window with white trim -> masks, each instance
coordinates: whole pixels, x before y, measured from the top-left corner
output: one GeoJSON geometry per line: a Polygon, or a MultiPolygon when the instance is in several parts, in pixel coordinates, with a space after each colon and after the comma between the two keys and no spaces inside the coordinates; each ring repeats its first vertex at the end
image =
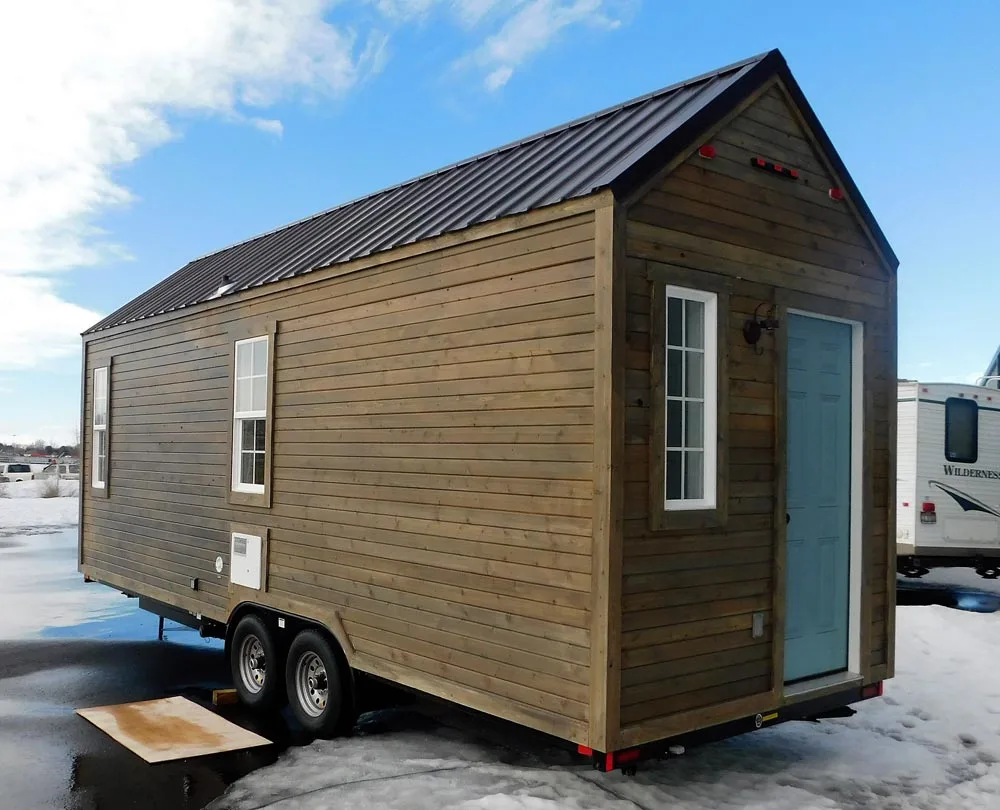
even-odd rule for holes
{"type": "Polygon", "coordinates": [[[265,478],[267,407],[268,337],[262,336],[235,342],[234,429],[232,471],[232,490],[239,492],[263,494],[265,490],[265,478]]]}
{"type": "Polygon", "coordinates": [[[108,447],[107,436],[109,403],[108,399],[108,367],[94,368],[93,379],[93,422],[92,463],[92,487],[102,489],[106,487],[107,481],[107,451],[108,447]]]}
{"type": "Polygon", "coordinates": [[[713,293],[666,285],[664,373],[664,508],[670,510],[714,509],[716,504],[717,433],[718,296],[713,293]]]}

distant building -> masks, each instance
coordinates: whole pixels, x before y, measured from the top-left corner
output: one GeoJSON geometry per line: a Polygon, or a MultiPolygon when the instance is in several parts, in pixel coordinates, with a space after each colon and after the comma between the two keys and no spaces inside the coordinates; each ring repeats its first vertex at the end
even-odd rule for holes
{"type": "Polygon", "coordinates": [[[994,354],[992,359],[981,380],[982,383],[988,387],[996,388],[1000,389],[1000,346],[994,354]]]}

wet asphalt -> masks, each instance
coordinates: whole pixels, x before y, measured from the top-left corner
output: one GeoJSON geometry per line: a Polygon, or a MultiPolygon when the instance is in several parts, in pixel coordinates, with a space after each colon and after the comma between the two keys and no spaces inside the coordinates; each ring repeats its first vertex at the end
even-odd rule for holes
{"type": "MultiPolygon", "coordinates": [[[[228,785],[256,768],[272,763],[286,747],[310,742],[289,725],[286,714],[262,719],[235,706],[218,709],[225,717],[274,741],[269,747],[151,766],[74,713],[81,708],[180,695],[210,706],[212,689],[230,685],[221,643],[203,640],[193,631],[167,623],[166,640],[156,641],[157,619],[138,610],[135,603],[97,584],[85,585],[76,570],[76,529],[13,533],[0,530],[0,810],[126,810],[200,810],[225,791],[228,785]]],[[[938,604],[985,612],[1000,610],[1000,583],[980,581],[967,571],[922,581],[900,581],[899,604],[938,604]]],[[[371,698],[377,706],[406,701],[392,692],[371,698]]]]}
{"type": "Polygon", "coordinates": [[[4,635],[17,635],[19,625],[27,629],[20,636],[0,641],[0,809],[5,810],[123,810],[128,807],[155,810],[197,810],[221,794],[232,781],[274,760],[293,738],[282,716],[262,721],[233,706],[221,710],[228,718],[277,742],[266,748],[151,766],[74,713],[79,708],[182,695],[210,706],[212,689],[228,685],[228,672],[221,645],[200,639],[195,632],[167,623],[166,641],[156,641],[156,619],[137,610],[134,601],[103,592],[104,586],[84,584],[75,570],[75,529],[52,535],[6,536],[0,543],[0,605],[4,635]],[[40,629],[36,620],[41,612],[48,624],[40,629]],[[91,601],[101,609],[88,609],[91,601]]]}

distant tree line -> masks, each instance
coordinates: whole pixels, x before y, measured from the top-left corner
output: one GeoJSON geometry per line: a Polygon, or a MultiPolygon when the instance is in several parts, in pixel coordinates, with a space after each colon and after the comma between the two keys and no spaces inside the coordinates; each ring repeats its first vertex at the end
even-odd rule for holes
{"type": "Polygon", "coordinates": [[[43,454],[48,457],[74,456],[78,455],[79,445],[59,445],[47,444],[42,440],[37,440],[29,444],[19,443],[6,443],[0,442],[0,455],[7,455],[20,456],[28,453],[43,454]]]}

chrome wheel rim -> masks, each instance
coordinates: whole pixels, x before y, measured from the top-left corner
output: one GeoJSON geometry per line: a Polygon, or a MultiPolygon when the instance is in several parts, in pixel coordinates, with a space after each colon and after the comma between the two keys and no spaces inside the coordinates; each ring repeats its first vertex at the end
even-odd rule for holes
{"type": "Polygon", "coordinates": [[[259,693],[264,687],[266,676],[266,658],[263,646],[259,638],[251,634],[245,637],[242,642],[239,657],[241,678],[245,687],[253,694],[259,693]]]}
{"type": "Polygon", "coordinates": [[[295,678],[297,698],[300,706],[310,717],[318,717],[326,710],[329,694],[329,683],[326,669],[324,663],[318,655],[312,652],[307,652],[299,657],[296,666],[295,678]]]}

